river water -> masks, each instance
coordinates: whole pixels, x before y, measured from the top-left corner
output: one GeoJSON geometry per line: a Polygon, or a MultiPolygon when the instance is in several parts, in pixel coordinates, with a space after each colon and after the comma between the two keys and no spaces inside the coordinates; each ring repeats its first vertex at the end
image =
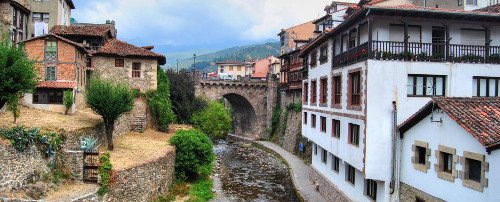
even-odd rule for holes
{"type": "Polygon", "coordinates": [[[286,165],[274,156],[260,149],[252,147],[248,144],[230,144],[222,141],[214,146],[214,150],[217,156],[217,163],[214,175],[214,190],[216,194],[214,201],[285,201],[290,202],[299,201],[294,188],[286,165]]]}

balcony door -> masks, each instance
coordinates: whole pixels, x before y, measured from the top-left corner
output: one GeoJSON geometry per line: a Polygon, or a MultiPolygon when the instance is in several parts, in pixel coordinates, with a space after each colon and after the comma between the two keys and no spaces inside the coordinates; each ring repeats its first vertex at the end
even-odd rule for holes
{"type": "Polygon", "coordinates": [[[433,26],[432,29],[432,58],[435,59],[444,59],[445,52],[446,34],[445,27],[437,26],[433,26]]]}

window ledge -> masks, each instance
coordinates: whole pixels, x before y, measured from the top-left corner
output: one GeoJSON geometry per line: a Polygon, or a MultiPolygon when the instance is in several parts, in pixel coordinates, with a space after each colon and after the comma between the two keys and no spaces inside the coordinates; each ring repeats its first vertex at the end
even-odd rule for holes
{"type": "Polygon", "coordinates": [[[332,108],[338,109],[342,109],[342,104],[334,104],[333,103],[332,108]]]}
{"type": "Polygon", "coordinates": [[[428,166],[429,165],[418,164],[414,164],[414,167],[415,169],[425,173],[427,173],[428,168],[429,170],[430,165],[428,166]]]}
{"type": "Polygon", "coordinates": [[[347,108],[348,110],[361,111],[362,111],[362,106],[360,105],[348,105],[347,108]]]}
{"type": "Polygon", "coordinates": [[[327,103],[320,103],[319,106],[322,107],[327,107],[327,103]]]}
{"type": "Polygon", "coordinates": [[[473,189],[480,192],[483,192],[483,185],[481,183],[471,180],[467,179],[463,179],[462,181],[463,186],[473,189]]]}
{"type": "Polygon", "coordinates": [[[437,174],[438,178],[439,178],[452,182],[454,182],[455,178],[453,175],[453,174],[445,172],[437,172],[437,174]]]}

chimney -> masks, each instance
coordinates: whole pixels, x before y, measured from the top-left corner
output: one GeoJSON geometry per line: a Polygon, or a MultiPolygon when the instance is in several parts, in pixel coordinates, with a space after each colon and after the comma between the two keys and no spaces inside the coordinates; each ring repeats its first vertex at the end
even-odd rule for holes
{"type": "Polygon", "coordinates": [[[146,46],[140,47],[144,49],[150,50],[154,49],[154,46],[150,45],[151,46],[146,46]]]}

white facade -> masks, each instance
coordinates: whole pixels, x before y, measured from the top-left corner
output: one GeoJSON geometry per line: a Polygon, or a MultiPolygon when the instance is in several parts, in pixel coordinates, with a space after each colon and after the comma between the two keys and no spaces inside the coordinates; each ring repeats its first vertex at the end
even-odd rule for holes
{"type": "MultiPolygon", "coordinates": [[[[434,123],[430,120],[431,114],[410,129],[405,133],[401,141],[401,182],[411,186],[428,194],[446,201],[454,201],[458,202],[463,201],[487,201],[489,202],[500,201],[500,169],[498,169],[500,165],[500,150],[495,150],[488,154],[484,146],[446,114],[434,114],[434,120],[442,118],[442,124],[434,123]],[[437,162],[434,150],[438,150],[439,145],[456,149],[456,154],[462,157],[464,152],[471,152],[484,155],[486,163],[489,163],[489,171],[484,174],[488,181],[488,186],[484,188],[482,192],[469,188],[463,185],[463,180],[459,178],[455,178],[454,182],[447,181],[438,177],[434,167],[437,162]],[[411,159],[415,155],[411,148],[415,141],[420,141],[428,143],[432,154],[429,156],[430,168],[425,172],[415,169],[411,159]]],[[[463,164],[457,163],[455,169],[460,170],[464,169],[463,164]]]]}
{"type": "MultiPolygon", "coordinates": [[[[444,77],[444,96],[453,97],[474,97],[473,82],[473,77],[481,76],[492,77],[500,77],[500,65],[496,64],[417,61],[366,59],[352,64],[338,67],[332,65],[333,49],[337,55],[348,49],[348,42],[341,39],[342,32],[322,44],[312,52],[316,51],[318,56],[320,47],[328,43],[328,58],[326,63],[322,64],[318,61],[316,67],[309,67],[308,79],[303,82],[308,85],[307,91],[308,99],[303,101],[303,119],[307,119],[307,125],[304,120],[301,134],[328,152],[328,161],[324,165],[318,150],[318,156],[313,155],[312,166],[330,180],[341,191],[354,201],[371,201],[366,195],[364,179],[377,180],[377,201],[389,201],[391,197],[397,198],[397,193],[391,196],[389,185],[391,181],[393,165],[392,161],[393,147],[392,139],[395,128],[393,121],[393,100],[398,108],[397,119],[397,124],[400,124],[424,105],[429,102],[431,96],[416,96],[408,95],[408,85],[409,75],[431,75],[444,77]],[[361,78],[361,97],[359,106],[352,106],[348,103],[350,94],[348,77],[351,72],[360,72],[361,78]],[[317,104],[320,100],[320,81],[323,77],[328,79],[327,101],[325,105],[315,104],[311,103],[311,84],[315,79],[316,83],[317,104]],[[332,103],[332,77],[341,75],[341,103],[333,107],[332,103]],[[349,124],[359,125],[360,131],[358,146],[348,143],[349,124]],[[356,182],[354,186],[345,180],[345,166],[346,162],[356,168],[356,182]],[[340,172],[337,174],[331,170],[331,154],[341,158],[340,172]],[[340,121],[340,139],[332,137],[332,118],[340,121]],[[321,116],[326,117],[326,132],[321,132],[321,116]],[[316,127],[312,127],[311,113],[316,115],[316,127]],[[344,47],[340,48],[341,40],[344,47]]],[[[397,21],[389,18],[377,17],[372,26],[372,41],[396,41],[403,38],[394,34],[399,33],[402,37],[404,33],[391,31],[392,24],[401,24],[401,18],[397,21]]],[[[460,44],[464,42],[476,43],[485,42],[477,38],[469,38],[469,34],[463,34],[462,30],[476,30],[481,29],[479,23],[450,21],[445,23],[449,26],[450,44],[460,44]]],[[[443,26],[443,24],[429,20],[404,20],[410,25],[421,26],[415,34],[409,29],[410,42],[431,44],[433,26],[443,26]]],[[[368,42],[368,27],[365,22],[361,21],[359,42],[356,38],[356,46],[368,42]]],[[[500,26],[491,26],[491,46],[500,45],[500,26]]],[[[421,45],[420,54],[424,52],[425,45],[421,45]]],[[[390,50],[402,52],[398,47],[390,50]]],[[[359,28],[357,23],[351,28],[359,28]]],[[[348,28],[344,34],[348,34],[348,28]]]]}

